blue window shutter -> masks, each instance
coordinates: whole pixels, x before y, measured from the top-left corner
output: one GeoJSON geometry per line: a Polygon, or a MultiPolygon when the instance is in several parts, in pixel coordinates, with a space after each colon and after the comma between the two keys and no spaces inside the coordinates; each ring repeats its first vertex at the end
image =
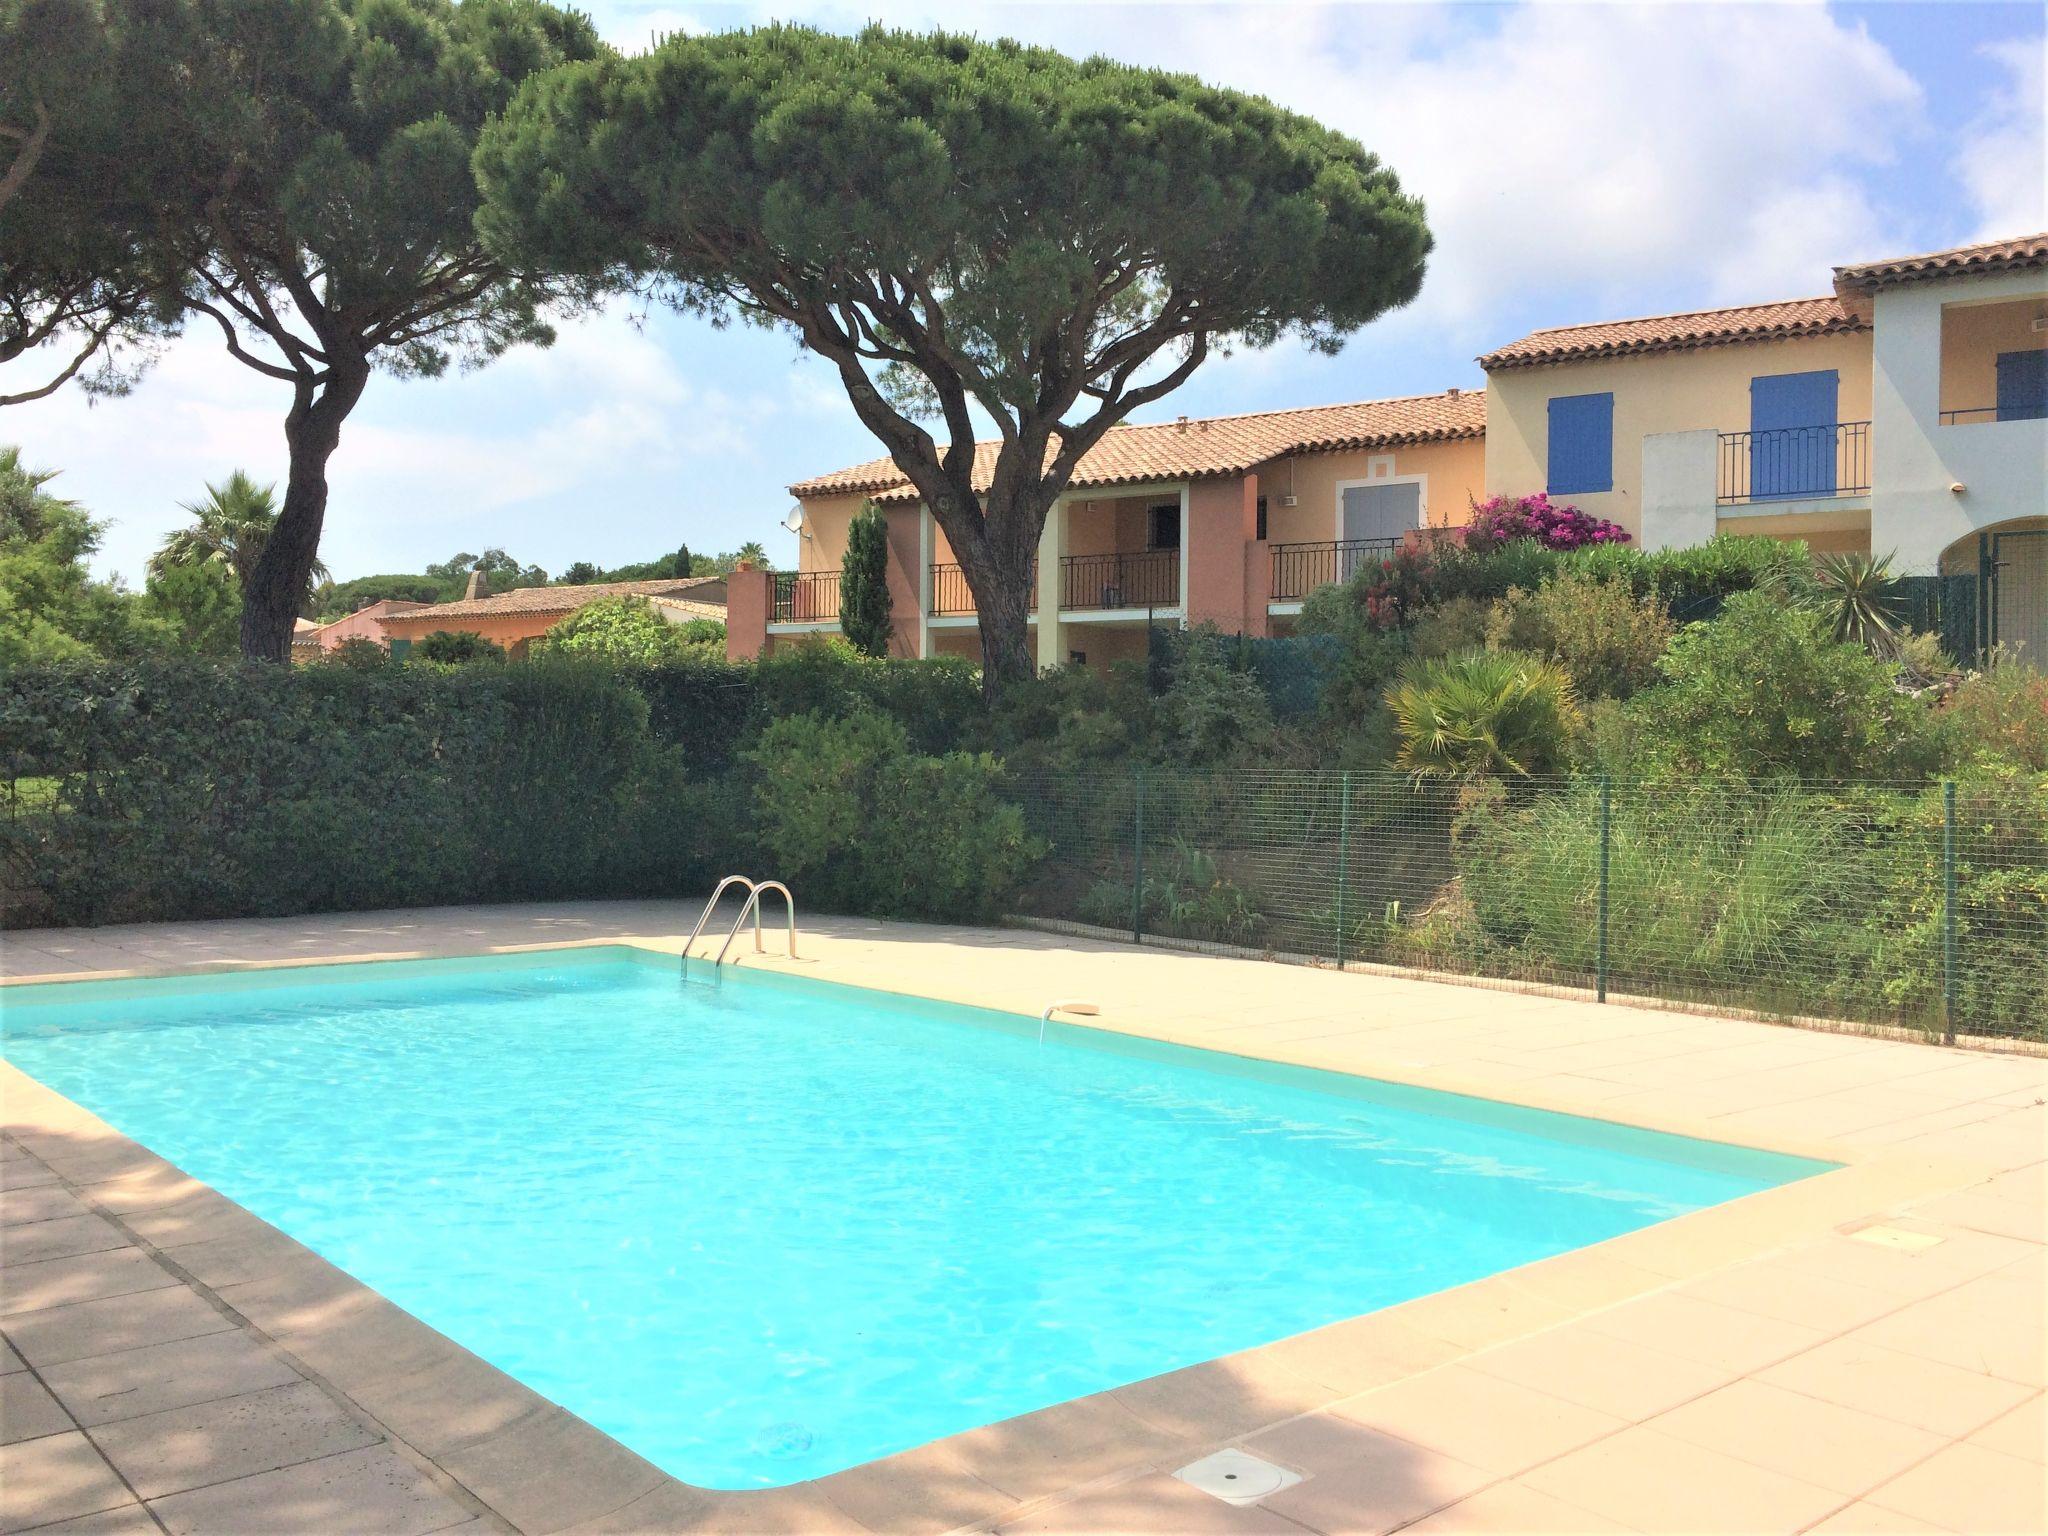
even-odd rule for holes
{"type": "Polygon", "coordinates": [[[1751,379],[1750,461],[1752,499],[1793,498],[1834,494],[1837,482],[1839,375],[1835,369],[1790,374],[1757,376],[1751,379]]]}
{"type": "Polygon", "coordinates": [[[2001,421],[2048,418],[2048,350],[2037,349],[2001,354],[1996,359],[1997,379],[1997,419],[2001,421]]]}
{"type": "Polygon", "coordinates": [[[1612,489],[1612,451],[1613,395],[1609,392],[1553,398],[1548,402],[1548,461],[1547,490],[1552,494],[1604,492],[1612,489]]]}
{"type": "Polygon", "coordinates": [[[408,655],[413,643],[412,639],[408,637],[392,637],[389,647],[391,656],[395,660],[402,660],[408,655]]]}

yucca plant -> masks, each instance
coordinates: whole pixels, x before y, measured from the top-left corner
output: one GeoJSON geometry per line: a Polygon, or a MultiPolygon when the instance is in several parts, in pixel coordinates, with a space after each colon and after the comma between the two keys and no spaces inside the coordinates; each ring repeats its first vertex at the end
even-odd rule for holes
{"type": "Polygon", "coordinates": [[[1891,556],[1876,557],[1862,552],[1821,553],[1814,558],[1814,572],[1820,603],[1838,641],[1858,644],[1876,655],[1889,656],[1904,634],[1903,605],[1897,583],[1891,572],[1891,556]]]}
{"type": "Polygon", "coordinates": [[[1458,778],[1524,777],[1555,770],[1561,765],[1580,716],[1571,676],[1557,664],[1530,654],[1511,651],[1472,651],[1409,665],[1389,699],[1400,739],[1396,763],[1416,775],[1458,778]]]}

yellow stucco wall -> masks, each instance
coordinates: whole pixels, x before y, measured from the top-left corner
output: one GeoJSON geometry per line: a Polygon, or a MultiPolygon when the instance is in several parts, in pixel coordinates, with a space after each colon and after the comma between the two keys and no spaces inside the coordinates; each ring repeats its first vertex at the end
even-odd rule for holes
{"type": "Polygon", "coordinates": [[[1941,352],[1940,411],[1987,411],[1996,406],[1996,358],[2001,353],[2048,349],[2048,333],[2034,332],[2032,322],[2048,316],[2048,296],[1988,303],[1944,305],[1941,314],[1941,352]]]}
{"type": "Polygon", "coordinates": [[[1551,397],[1613,392],[1613,490],[1603,493],[1574,493],[1564,499],[1639,535],[1643,437],[1650,434],[1709,429],[1725,432],[1748,430],[1750,419],[1750,380],[1756,376],[1834,369],[1840,373],[1839,421],[1869,421],[1871,414],[1871,334],[1867,331],[1842,335],[1720,346],[1623,358],[1494,371],[1489,376],[1484,481],[1491,494],[1528,495],[1547,489],[1548,403],[1551,397]]]}
{"type": "Polygon", "coordinates": [[[1339,483],[1368,479],[1371,461],[1391,456],[1393,477],[1424,476],[1424,512],[1429,526],[1456,526],[1465,523],[1470,502],[1484,498],[1485,444],[1477,438],[1376,450],[1358,450],[1289,456],[1258,467],[1259,493],[1267,499],[1267,538],[1273,543],[1325,541],[1337,538],[1339,483]],[[1292,490],[1297,505],[1283,507],[1282,498],[1292,490]]]}
{"type": "Polygon", "coordinates": [[[850,523],[869,499],[863,493],[806,499],[802,502],[805,512],[804,533],[798,534],[799,570],[804,572],[837,571],[841,568],[850,523]]]}

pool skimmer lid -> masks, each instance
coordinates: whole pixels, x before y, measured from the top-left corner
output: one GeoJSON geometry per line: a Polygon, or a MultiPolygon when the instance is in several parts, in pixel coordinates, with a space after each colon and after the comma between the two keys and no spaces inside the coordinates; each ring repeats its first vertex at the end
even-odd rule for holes
{"type": "Polygon", "coordinates": [[[1259,1458],[1239,1449],[1229,1448],[1210,1455],[1180,1469],[1173,1474],[1177,1479],[1236,1507],[1254,1505],[1264,1498],[1303,1481],[1301,1474],[1259,1458]]]}

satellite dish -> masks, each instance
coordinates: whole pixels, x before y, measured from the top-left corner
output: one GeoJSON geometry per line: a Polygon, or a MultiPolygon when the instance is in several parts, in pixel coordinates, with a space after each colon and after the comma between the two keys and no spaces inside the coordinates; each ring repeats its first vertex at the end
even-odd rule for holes
{"type": "Polygon", "coordinates": [[[802,533],[806,519],[803,507],[800,503],[792,506],[782,522],[782,526],[791,533],[802,533]]]}

